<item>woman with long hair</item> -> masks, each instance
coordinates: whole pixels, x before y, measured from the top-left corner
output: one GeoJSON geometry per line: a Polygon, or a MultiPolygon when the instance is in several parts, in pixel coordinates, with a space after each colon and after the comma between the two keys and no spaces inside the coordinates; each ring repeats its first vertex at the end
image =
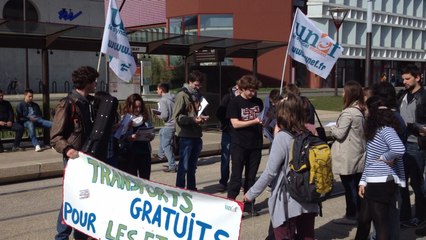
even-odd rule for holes
{"type": "Polygon", "coordinates": [[[305,203],[299,202],[292,198],[289,193],[279,186],[283,178],[287,176],[290,170],[289,163],[291,148],[291,144],[296,134],[308,131],[305,126],[306,116],[302,99],[298,96],[294,94],[288,94],[278,103],[276,111],[278,128],[284,131],[278,131],[275,135],[265,170],[260,177],[244,196],[244,202],[251,202],[264,191],[267,186],[271,183],[271,195],[268,201],[268,206],[275,238],[276,239],[295,239],[297,231],[297,239],[314,239],[314,221],[319,209],[317,203],[305,203]]]}
{"type": "Polygon", "coordinates": [[[388,213],[394,202],[395,194],[399,194],[398,186],[405,187],[405,177],[402,156],[405,151],[405,147],[397,133],[400,132],[400,123],[393,112],[387,105],[385,99],[377,96],[373,96],[367,100],[368,112],[365,128],[365,137],[367,141],[365,167],[359,185],[359,195],[362,199],[357,231],[355,239],[360,240],[367,239],[370,231],[371,221],[373,221],[376,231],[376,239],[391,239],[390,232],[391,234],[390,223],[396,221],[397,215],[388,213]]]}
{"type": "Polygon", "coordinates": [[[124,114],[122,119],[131,119],[125,128],[125,132],[122,136],[120,142],[120,154],[119,169],[136,176],[149,180],[151,172],[151,150],[152,150],[150,142],[154,137],[154,135],[147,135],[143,140],[137,130],[152,127],[152,122],[148,111],[141,96],[138,94],[131,94],[126,100],[123,112],[124,114]]]}
{"type": "Polygon", "coordinates": [[[360,203],[360,199],[358,195],[358,186],[364,166],[365,143],[364,132],[364,96],[362,86],[357,82],[353,81],[349,81],[344,85],[343,98],[344,108],[338,118],[335,126],[331,128],[331,134],[335,140],[332,146],[332,159],[333,173],[339,175],[345,191],[346,210],[345,217],[333,220],[334,223],[339,224],[357,225],[357,216],[359,212],[360,203]]]}

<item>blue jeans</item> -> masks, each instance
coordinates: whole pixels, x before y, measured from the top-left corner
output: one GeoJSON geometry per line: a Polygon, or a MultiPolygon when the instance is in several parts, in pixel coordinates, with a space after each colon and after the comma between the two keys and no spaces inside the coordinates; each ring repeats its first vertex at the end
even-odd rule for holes
{"type": "Polygon", "coordinates": [[[359,212],[361,204],[361,200],[358,194],[358,185],[360,181],[362,174],[363,173],[354,173],[356,174],[346,175],[340,175],[341,181],[345,191],[346,210],[345,217],[348,218],[352,219],[356,219],[357,216],[359,212]]]}
{"type": "Polygon", "coordinates": [[[196,190],[196,180],[195,173],[196,171],[198,158],[202,148],[202,143],[203,143],[201,138],[194,138],[180,137],[179,144],[179,150],[180,148],[179,155],[180,157],[176,180],[176,186],[182,188],[186,188],[190,190],[196,190]]]}
{"type": "MultiPolygon", "coordinates": [[[[415,217],[421,220],[426,220],[426,199],[424,195],[423,188],[424,181],[423,176],[423,172],[425,167],[426,155],[426,151],[418,148],[417,143],[406,143],[406,154],[404,155],[406,178],[408,184],[408,179],[410,179],[410,184],[412,188],[415,195],[415,217]]],[[[410,216],[403,211],[411,211],[410,206],[408,188],[402,193],[402,215],[410,216]]]]}
{"type": "Polygon", "coordinates": [[[230,161],[230,152],[231,136],[229,132],[228,131],[224,131],[222,132],[221,143],[221,178],[219,182],[221,184],[225,186],[227,186],[229,178],[230,173],[230,169],[229,165],[230,161]]]}
{"type": "Polygon", "coordinates": [[[174,169],[176,168],[176,164],[173,152],[172,142],[175,131],[175,128],[171,127],[164,127],[159,130],[160,143],[158,151],[158,155],[161,160],[165,155],[168,161],[169,170],[170,169],[174,169]]]}
{"type": "Polygon", "coordinates": [[[29,136],[34,147],[40,144],[37,138],[35,128],[38,127],[51,128],[52,124],[52,122],[47,120],[41,119],[43,118],[38,118],[35,122],[29,121],[24,122],[24,127],[28,130],[29,136]]]}

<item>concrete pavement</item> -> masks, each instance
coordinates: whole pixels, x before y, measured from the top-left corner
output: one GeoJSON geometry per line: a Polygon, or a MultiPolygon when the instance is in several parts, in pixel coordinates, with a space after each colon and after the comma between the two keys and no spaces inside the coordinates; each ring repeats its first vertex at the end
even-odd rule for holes
{"type": "MultiPolygon", "coordinates": [[[[27,143],[28,147],[24,148],[26,151],[8,152],[0,153],[0,184],[22,181],[34,180],[42,178],[53,177],[62,175],[64,166],[60,154],[49,148],[44,149],[42,152],[35,152],[33,147],[27,143]]],[[[220,143],[221,133],[216,129],[212,130],[205,130],[203,133],[203,147],[201,156],[208,156],[220,154],[220,143]]],[[[319,116],[324,124],[331,121],[335,121],[339,113],[330,111],[322,111],[318,111],[319,116]]],[[[159,142],[159,137],[157,136],[152,142],[153,154],[157,153],[159,142]]],[[[267,140],[265,139],[265,145],[267,145],[267,140]]]]}

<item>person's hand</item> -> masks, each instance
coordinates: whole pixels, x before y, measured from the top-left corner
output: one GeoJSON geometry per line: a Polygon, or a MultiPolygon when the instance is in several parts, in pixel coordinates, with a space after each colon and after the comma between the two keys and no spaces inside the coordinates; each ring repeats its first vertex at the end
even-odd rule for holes
{"type": "Polygon", "coordinates": [[[361,185],[360,184],[358,191],[358,195],[361,197],[359,198],[364,198],[365,192],[365,186],[361,185]]]}
{"type": "Polygon", "coordinates": [[[204,123],[205,120],[201,117],[199,116],[198,116],[194,117],[194,119],[195,123],[200,124],[204,123]]]}
{"type": "Polygon", "coordinates": [[[394,165],[395,159],[389,160],[385,160],[381,158],[380,158],[377,160],[385,162],[388,166],[392,168],[394,165]]]}
{"type": "Polygon", "coordinates": [[[421,126],[420,128],[419,126],[419,135],[422,136],[426,136],[426,127],[425,126],[421,126]]]}
{"type": "Polygon", "coordinates": [[[7,124],[8,123],[4,121],[0,121],[0,126],[6,126],[7,124]]]}
{"type": "Polygon", "coordinates": [[[258,116],[256,119],[254,119],[255,124],[261,124],[262,126],[262,122],[258,116]]]}
{"type": "Polygon", "coordinates": [[[140,134],[136,133],[133,134],[128,137],[129,142],[130,141],[135,141],[139,138],[140,134]]]}
{"type": "Polygon", "coordinates": [[[8,127],[12,127],[13,123],[12,121],[8,121],[6,125],[8,127]]]}
{"type": "Polygon", "coordinates": [[[29,117],[30,121],[34,122],[37,121],[37,118],[31,116],[29,117]]]}
{"type": "Polygon", "coordinates": [[[244,196],[243,202],[248,202],[248,203],[253,201],[251,200],[247,197],[247,192],[244,196]]]}
{"type": "Polygon", "coordinates": [[[78,151],[72,148],[68,150],[66,154],[69,159],[74,159],[79,157],[78,151]]]}

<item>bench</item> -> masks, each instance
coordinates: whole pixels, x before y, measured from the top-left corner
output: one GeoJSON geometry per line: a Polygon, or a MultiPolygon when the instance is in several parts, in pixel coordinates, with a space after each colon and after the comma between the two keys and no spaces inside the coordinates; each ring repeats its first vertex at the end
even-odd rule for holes
{"type": "MultiPolygon", "coordinates": [[[[3,129],[1,130],[0,131],[0,138],[2,143],[13,143],[13,142],[15,138],[15,132],[11,130],[3,129]]],[[[39,127],[37,127],[36,130],[37,139],[38,139],[41,141],[43,141],[43,128],[39,127]]],[[[21,143],[22,142],[31,142],[27,129],[25,129],[24,132],[21,143]]]]}

